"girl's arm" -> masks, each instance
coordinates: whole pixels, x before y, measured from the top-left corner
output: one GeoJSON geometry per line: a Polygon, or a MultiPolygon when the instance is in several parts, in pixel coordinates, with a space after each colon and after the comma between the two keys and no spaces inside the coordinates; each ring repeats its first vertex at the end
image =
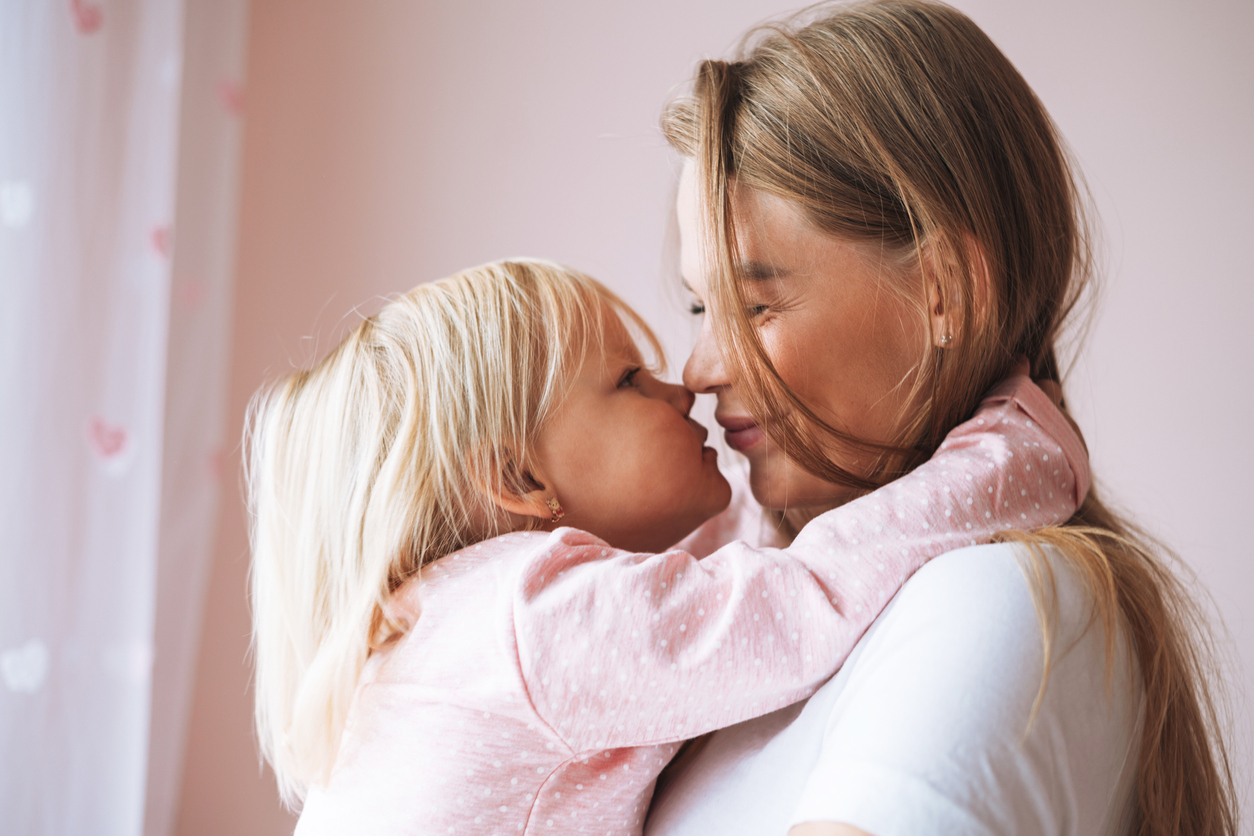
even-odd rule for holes
{"type": "Polygon", "coordinates": [[[544,539],[524,565],[514,593],[514,621],[521,671],[535,709],[575,751],[646,745],[688,738],[754,717],[807,697],[840,667],[853,645],[910,574],[933,556],[981,541],[1007,528],[1030,529],[1066,521],[1087,494],[1089,473],[1082,443],[1055,405],[1028,378],[1015,377],[998,386],[969,421],[953,430],[931,460],[888,486],[813,519],[786,549],[755,549],[737,541],[700,560],[680,550],[649,556],[617,551],[590,534],[563,528],[544,539]]]}

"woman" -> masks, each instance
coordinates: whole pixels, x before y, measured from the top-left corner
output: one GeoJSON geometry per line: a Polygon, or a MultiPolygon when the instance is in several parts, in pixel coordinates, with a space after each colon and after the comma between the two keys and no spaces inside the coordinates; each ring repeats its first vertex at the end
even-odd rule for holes
{"type": "MultiPolygon", "coordinates": [[[[684,277],[706,319],[684,376],[689,389],[716,394],[728,445],[747,456],[753,495],[789,534],[815,514],[891,480],[923,460],[1021,355],[1029,358],[1035,377],[1057,379],[1056,340],[1091,275],[1080,193],[1053,123],[1022,77],[973,22],[949,6],[917,0],[887,0],[835,8],[808,25],[767,26],[742,61],[702,63],[692,98],[676,102],[663,117],[666,137],[687,158],[678,199],[684,277]]],[[[919,572],[866,635],[842,672],[806,704],[726,730],[691,746],[656,799],[648,827],[654,836],[708,832],[876,833],[1234,833],[1237,821],[1232,783],[1211,700],[1197,611],[1152,544],[1092,494],[1066,527],[1003,536],[1034,548],[988,545],[944,556],[919,572]]]]}

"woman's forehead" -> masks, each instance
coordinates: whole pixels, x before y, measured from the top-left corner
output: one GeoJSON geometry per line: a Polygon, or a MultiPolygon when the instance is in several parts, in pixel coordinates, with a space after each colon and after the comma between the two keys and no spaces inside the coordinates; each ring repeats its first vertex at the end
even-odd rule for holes
{"type": "MultiPolygon", "coordinates": [[[[737,237],[734,246],[738,258],[737,275],[745,281],[752,282],[783,278],[792,271],[792,260],[811,242],[831,239],[815,227],[799,204],[782,196],[743,185],[730,190],[737,237]]],[[[681,247],[681,274],[686,287],[698,295],[705,284],[709,243],[705,238],[706,225],[702,216],[701,185],[692,162],[687,162],[681,176],[676,205],[681,247]]]]}

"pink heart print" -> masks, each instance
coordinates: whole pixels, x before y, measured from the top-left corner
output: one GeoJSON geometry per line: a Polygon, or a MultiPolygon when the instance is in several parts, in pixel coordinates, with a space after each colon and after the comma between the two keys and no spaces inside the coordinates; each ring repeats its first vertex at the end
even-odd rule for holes
{"type": "Polygon", "coordinates": [[[154,250],[164,257],[168,258],[170,254],[171,237],[169,227],[164,225],[154,226],[151,232],[151,242],[154,250]]]}
{"type": "Polygon", "coordinates": [[[80,34],[87,35],[93,34],[100,29],[103,23],[103,12],[100,5],[87,2],[83,0],[71,0],[70,5],[75,27],[80,34]]]}
{"type": "Polygon", "coordinates": [[[127,430],[123,427],[111,425],[99,417],[93,417],[90,421],[88,427],[88,440],[95,453],[102,459],[107,461],[118,458],[125,452],[129,437],[127,430]]]}
{"type": "Polygon", "coordinates": [[[242,115],[244,107],[244,92],[241,85],[229,79],[223,79],[218,82],[217,91],[220,104],[227,113],[237,117],[242,115]]]}

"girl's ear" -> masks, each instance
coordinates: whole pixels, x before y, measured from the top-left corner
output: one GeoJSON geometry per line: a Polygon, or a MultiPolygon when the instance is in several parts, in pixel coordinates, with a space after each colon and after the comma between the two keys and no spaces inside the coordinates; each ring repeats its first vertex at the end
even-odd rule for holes
{"type": "Polygon", "coordinates": [[[480,488],[492,504],[511,515],[538,518],[547,522],[559,515],[552,505],[556,500],[555,492],[546,486],[548,481],[537,464],[522,470],[513,455],[493,457],[496,465],[486,477],[477,479],[480,488]]]}
{"type": "Polygon", "coordinates": [[[555,514],[548,504],[550,499],[555,499],[551,491],[538,489],[524,494],[516,494],[506,491],[501,491],[494,493],[489,493],[490,500],[501,509],[513,515],[539,518],[548,522],[555,514]]]}

